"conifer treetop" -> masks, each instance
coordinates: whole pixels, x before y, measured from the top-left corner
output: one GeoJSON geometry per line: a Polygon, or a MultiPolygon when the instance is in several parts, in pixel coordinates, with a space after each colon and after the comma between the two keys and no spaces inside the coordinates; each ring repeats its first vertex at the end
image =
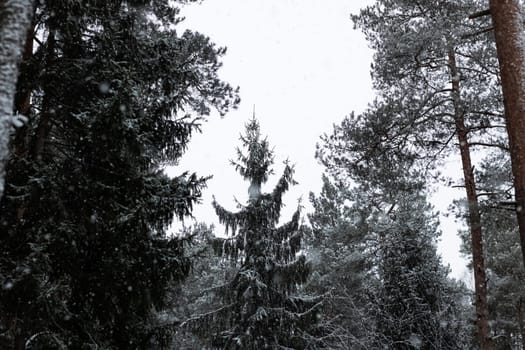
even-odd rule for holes
{"type": "Polygon", "coordinates": [[[218,237],[212,240],[212,246],[217,254],[235,263],[238,269],[231,280],[216,289],[220,306],[214,311],[194,317],[185,322],[182,327],[192,331],[216,348],[228,350],[253,349],[310,349],[316,340],[318,316],[325,296],[305,296],[298,288],[306,282],[311,272],[310,264],[301,252],[301,245],[304,229],[300,224],[300,204],[289,222],[277,227],[283,202],[281,197],[295,182],[293,178],[294,170],[287,160],[282,174],[271,192],[261,193],[261,187],[273,172],[271,168],[275,157],[266,138],[262,138],[258,121],[253,117],[246,125],[245,133],[241,137],[242,147],[237,150],[237,161],[231,163],[246,181],[250,182],[248,203],[240,204],[237,212],[228,211],[214,200],[213,205],[221,223],[225,225],[230,234],[228,238],[218,237]],[[210,327],[215,327],[213,333],[209,332],[210,327]]]}
{"type": "Polygon", "coordinates": [[[221,223],[225,225],[227,230],[234,234],[236,230],[239,226],[244,226],[250,212],[250,206],[256,204],[265,214],[265,218],[269,227],[273,227],[277,224],[280,217],[280,211],[283,205],[282,200],[283,194],[288,190],[291,185],[297,184],[293,178],[294,173],[294,169],[287,159],[284,163],[285,167],[281,176],[271,193],[261,193],[261,185],[267,182],[269,178],[274,172],[271,167],[274,162],[274,151],[270,147],[267,138],[262,138],[258,120],[253,116],[245,126],[245,134],[241,135],[242,148],[237,148],[237,161],[230,161],[235,168],[244,179],[250,182],[248,190],[249,196],[248,205],[246,206],[239,204],[240,211],[233,213],[224,208],[216,202],[215,197],[212,203],[215,209],[221,223]]]}
{"type": "Polygon", "coordinates": [[[255,117],[252,117],[245,127],[247,134],[239,136],[243,146],[243,147],[247,149],[246,155],[240,148],[237,148],[237,157],[238,161],[231,161],[231,163],[243,178],[251,183],[251,184],[260,186],[262,184],[267,182],[269,175],[273,175],[273,171],[271,168],[274,162],[274,154],[273,150],[270,150],[267,138],[261,139],[260,127],[259,123],[255,117]]]}

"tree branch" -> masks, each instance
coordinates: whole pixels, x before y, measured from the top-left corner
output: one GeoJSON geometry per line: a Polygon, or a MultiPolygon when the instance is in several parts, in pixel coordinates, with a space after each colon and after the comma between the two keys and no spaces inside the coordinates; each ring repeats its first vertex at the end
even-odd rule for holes
{"type": "Polygon", "coordinates": [[[469,145],[472,146],[476,146],[493,147],[498,148],[507,152],[511,151],[510,150],[508,146],[503,145],[499,144],[495,144],[480,142],[469,142],[469,145]]]}
{"type": "Polygon", "coordinates": [[[484,9],[486,10],[479,11],[472,14],[467,17],[470,19],[474,19],[490,15],[491,13],[490,9],[484,9]]]}

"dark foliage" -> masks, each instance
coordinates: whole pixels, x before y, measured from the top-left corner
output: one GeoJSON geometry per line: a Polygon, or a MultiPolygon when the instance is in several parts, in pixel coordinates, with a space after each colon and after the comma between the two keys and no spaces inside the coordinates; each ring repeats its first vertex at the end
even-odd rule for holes
{"type": "Polygon", "coordinates": [[[17,109],[21,108],[24,97],[31,102],[29,123],[15,134],[7,175],[6,192],[0,206],[0,242],[2,249],[0,260],[0,339],[3,348],[97,348],[118,349],[160,347],[164,337],[147,323],[164,304],[167,288],[187,275],[190,262],[184,256],[181,241],[166,236],[166,231],[173,219],[191,215],[193,204],[199,200],[206,179],[187,172],[170,180],[160,169],[165,163],[175,163],[185,150],[193,132],[198,131],[199,121],[215,107],[221,114],[237,104],[237,92],[217,77],[219,58],[226,50],[216,47],[203,35],[187,31],[180,35],[169,26],[178,23],[178,9],[165,2],[89,1],[79,2],[47,0],[38,3],[34,26],[35,51],[24,62],[19,83],[17,109]]]}
{"type": "Polygon", "coordinates": [[[302,230],[299,223],[300,217],[299,208],[295,213],[291,221],[277,228],[282,206],[282,196],[293,183],[293,168],[286,163],[283,174],[272,192],[268,193],[261,193],[261,185],[267,182],[273,160],[273,154],[266,139],[261,139],[259,125],[254,118],[246,126],[246,135],[240,137],[247,154],[238,149],[238,162],[232,162],[241,175],[251,183],[249,190],[249,202],[245,205],[239,205],[240,211],[230,212],[215,202],[213,203],[220,220],[231,234],[231,237],[224,239],[217,238],[214,242],[215,250],[221,255],[237,263],[238,270],[234,277],[219,289],[222,296],[222,304],[220,308],[205,314],[195,316],[187,322],[186,326],[194,330],[214,348],[223,349],[315,349],[317,332],[316,324],[323,297],[305,297],[297,294],[297,286],[304,284],[310,273],[310,268],[303,255],[299,255],[301,247],[302,230]]]}

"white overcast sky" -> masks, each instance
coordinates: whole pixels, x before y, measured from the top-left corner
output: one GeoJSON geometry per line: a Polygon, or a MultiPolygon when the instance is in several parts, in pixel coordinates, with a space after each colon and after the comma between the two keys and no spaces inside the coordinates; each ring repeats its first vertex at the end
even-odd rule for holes
{"type": "MultiPolygon", "coordinates": [[[[241,105],[222,119],[215,114],[203,125],[202,134],[195,135],[179,165],[168,171],[174,175],[186,170],[203,175],[214,174],[204,193],[202,204],[195,208],[194,215],[197,221],[215,224],[217,233],[224,232],[211,207],[212,195],[226,208],[235,210],[234,197],[244,204],[248,186],[228,163],[235,157],[235,149],[239,144],[239,136],[254,109],[263,133],[274,147],[276,156],[275,175],[265,188],[270,191],[282,169],[282,161],[288,158],[295,165],[297,185],[285,197],[284,222],[290,218],[300,197],[308,210],[308,192],[320,192],[322,168],[314,158],[315,146],[321,134],[331,132],[332,126],[353,111],[360,113],[373,98],[369,71],[372,55],[361,32],[354,29],[349,15],[374,2],[369,0],[208,0],[183,7],[182,13],[186,18],[182,26],[207,34],[217,45],[228,47],[220,76],[234,86],[240,85],[241,105]]],[[[463,278],[465,262],[458,257],[459,241],[456,236],[456,226],[449,224],[443,226],[443,235],[440,250],[446,263],[451,264],[454,277],[463,278]]],[[[449,204],[449,196],[446,202],[434,203],[441,211],[449,204]]]]}

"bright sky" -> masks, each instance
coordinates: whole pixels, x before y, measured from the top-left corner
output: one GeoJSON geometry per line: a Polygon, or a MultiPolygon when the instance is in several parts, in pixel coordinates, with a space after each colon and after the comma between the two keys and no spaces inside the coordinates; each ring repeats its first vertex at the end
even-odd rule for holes
{"type": "MultiPolygon", "coordinates": [[[[361,112],[373,98],[369,71],[372,55],[361,32],[354,29],[348,15],[374,2],[369,0],[209,0],[184,7],[182,13],[187,18],[183,25],[207,35],[218,45],[228,47],[220,77],[235,86],[239,85],[242,101],[238,110],[233,111],[223,118],[214,115],[203,126],[202,133],[193,137],[188,150],[178,166],[168,171],[177,174],[187,169],[202,176],[213,174],[201,204],[194,209],[196,220],[215,224],[217,233],[222,233],[223,227],[219,224],[211,205],[212,195],[227,209],[235,210],[234,197],[242,203],[246,202],[248,186],[229,164],[229,160],[235,158],[235,148],[240,145],[239,136],[254,109],[263,133],[275,148],[276,162],[274,167],[276,174],[263,190],[271,190],[283,168],[282,161],[288,158],[296,167],[296,179],[299,183],[284,198],[283,220],[288,221],[296,207],[297,200],[302,197],[302,204],[309,208],[308,192],[320,192],[322,168],[314,158],[315,146],[321,134],[331,132],[333,124],[339,122],[352,111],[361,112]]],[[[450,224],[444,228],[440,250],[446,263],[450,263],[454,277],[463,277],[465,262],[458,257],[459,241],[456,237],[456,227],[450,224]]],[[[439,207],[440,211],[447,207],[448,202],[439,207]]]]}

